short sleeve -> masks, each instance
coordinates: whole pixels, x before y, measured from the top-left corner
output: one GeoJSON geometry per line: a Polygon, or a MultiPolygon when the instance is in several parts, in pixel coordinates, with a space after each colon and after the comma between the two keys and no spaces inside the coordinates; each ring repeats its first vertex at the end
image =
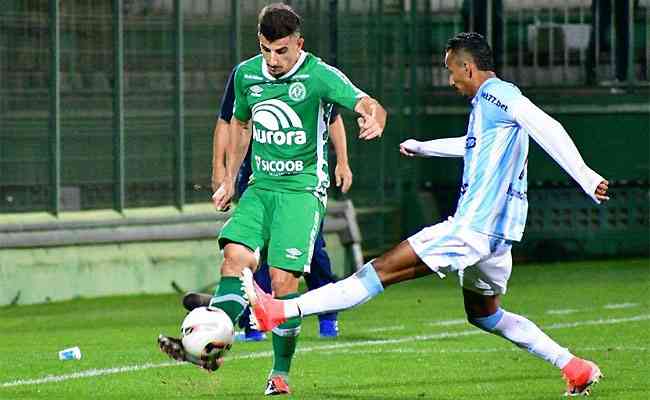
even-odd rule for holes
{"type": "Polygon", "coordinates": [[[320,82],[322,86],[322,96],[326,101],[337,104],[348,109],[353,110],[359,98],[368,97],[365,93],[359,89],[349,80],[347,76],[337,69],[321,61],[319,65],[321,69],[320,78],[320,82]]]}
{"type": "Polygon", "coordinates": [[[238,68],[234,76],[234,91],[235,95],[234,100],[234,116],[240,121],[248,121],[251,117],[251,111],[245,94],[246,89],[243,85],[242,80],[242,68],[238,68]]]}
{"type": "Polygon", "coordinates": [[[225,121],[229,122],[233,114],[233,110],[235,98],[234,87],[234,78],[237,68],[238,67],[234,67],[231,72],[226,83],[224,92],[222,96],[221,101],[219,112],[217,117],[225,121]]]}

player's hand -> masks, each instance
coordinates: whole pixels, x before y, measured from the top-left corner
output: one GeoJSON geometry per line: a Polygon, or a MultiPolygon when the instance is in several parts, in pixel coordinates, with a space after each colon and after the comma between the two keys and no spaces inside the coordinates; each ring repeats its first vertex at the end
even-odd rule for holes
{"type": "Polygon", "coordinates": [[[400,153],[406,156],[413,157],[421,154],[419,149],[420,143],[419,141],[412,139],[408,139],[400,144],[400,153]]]}
{"type": "Polygon", "coordinates": [[[365,140],[370,140],[376,138],[381,137],[383,130],[376,118],[377,107],[374,103],[370,107],[370,114],[362,110],[360,112],[361,116],[357,120],[358,125],[360,130],[359,134],[359,138],[365,140]]]}
{"type": "Polygon", "coordinates": [[[609,182],[606,180],[604,180],[600,182],[595,191],[595,197],[600,201],[607,201],[611,198],[607,195],[608,193],[608,186],[609,182]]]}
{"type": "Polygon", "coordinates": [[[217,191],[220,186],[221,186],[222,182],[218,181],[219,180],[214,179],[214,175],[211,181],[211,186],[213,193],[217,191]]]}
{"type": "Polygon", "coordinates": [[[230,202],[234,194],[234,184],[227,181],[222,183],[220,187],[216,190],[212,197],[213,205],[217,211],[227,211],[230,207],[230,202]]]}
{"type": "Polygon", "coordinates": [[[351,170],[348,164],[337,163],[335,170],[335,174],[336,186],[339,187],[342,193],[347,193],[352,183],[353,179],[353,175],[351,170]]]}

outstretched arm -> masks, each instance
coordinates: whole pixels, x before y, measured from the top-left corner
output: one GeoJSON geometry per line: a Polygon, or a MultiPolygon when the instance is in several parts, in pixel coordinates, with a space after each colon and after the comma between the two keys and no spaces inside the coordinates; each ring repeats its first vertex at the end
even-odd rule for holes
{"type": "Polygon", "coordinates": [[[342,193],[347,193],[353,181],[353,175],[349,166],[347,148],[346,131],[341,116],[337,115],[333,122],[329,125],[329,134],[335,151],[336,157],[335,178],[336,186],[340,188],[342,193]]]}
{"type": "Polygon", "coordinates": [[[359,98],[353,110],[360,114],[360,116],[357,120],[360,129],[359,136],[360,139],[368,140],[376,138],[381,136],[385,127],[387,115],[385,110],[378,101],[368,96],[359,98]]]}
{"type": "Polygon", "coordinates": [[[561,124],[535,105],[528,99],[522,96],[518,101],[512,103],[511,107],[514,118],[543,149],[571,176],[596,203],[609,200],[607,195],[608,187],[608,181],[587,166],[575,145],[561,124]]]}
{"type": "Polygon", "coordinates": [[[412,157],[414,156],[427,157],[463,157],[465,153],[466,136],[438,139],[423,142],[412,139],[408,139],[400,144],[400,152],[404,155],[412,157]]]}

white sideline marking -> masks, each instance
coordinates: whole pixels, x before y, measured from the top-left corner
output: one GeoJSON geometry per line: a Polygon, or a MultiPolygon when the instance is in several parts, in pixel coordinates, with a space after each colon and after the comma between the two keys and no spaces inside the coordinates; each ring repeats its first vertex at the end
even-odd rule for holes
{"type": "Polygon", "coordinates": [[[560,309],[558,310],[550,310],[546,311],[547,314],[556,315],[566,315],[574,313],[581,311],[577,309],[560,309]]]}
{"type": "Polygon", "coordinates": [[[362,330],[361,331],[363,332],[374,333],[390,331],[402,330],[406,329],[404,325],[396,325],[398,326],[393,326],[374,328],[362,330]]]}
{"type": "MultiPolygon", "coordinates": [[[[103,369],[94,369],[63,375],[49,375],[41,378],[31,379],[21,379],[0,383],[0,388],[28,385],[37,385],[90,377],[108,375],[157,368],[176,366],[186,364],[182,362],[164,362],[162,363],[151,363],[103,369]]],[[[456,332],[444,332],[426,335],[418,335],[399,338],[362,341],[308,347],[297,349],[298,353],[306,353],[323,350],[334,350],[368,346],[372,346],[414,342],[452,338],[475,335],[484,333],[483,331],[475,329],[456,332]]],[[[559,323],[543,326],[544,329],[552,329],[573,328],[581,326],[617,324],[631,322],[650,320],[650,314],[630,317],[581,321],[569,323],[559,323]]],[[[271,350],[230,357],[230,361],[268,357],[272,355],[271,350]]]]}
{"type": "MultiPolygon", "coordinates": [[[[546,314],[563,315],[573,314],[579,312],[594,310],[598,308],[590,307],[588,308],[572,308],[556,310],[550,310],[546,311],[546,314]]],[[[602,307],[607,310],[616,310],[624,308],[630,308],[635,307],[639,305],[638,303],[617,303],[613,304],[606,304],[602,307]]]]}
{"type": "Polygon", "coordinates": [[[51,375],[36,379],[21,379],[2,383],[0,387],[7,387],[25,385],[31,385],[64,381],[69,380],[96,376],[100,376],[141,370],[166,367],[179,365],[185,363],[179,362],[165,362],[163,363],[148,363],[140,365],[136,365],[103,369],[94,369],[73,373],[55,376],[51,375]]]}
{"type": "MultiPolygon", "coordinates": [[[[598,307],[589,307],[591,308],[573,309],[567,309],[547,310],[545,314],[558,315],[566,315],[576,313],[578,312],[591,311],[598,309],[598,307]]],[[[636,307],[640,304],[636,303],[617,303],[613,304],[607,304],[601,307],[607,309],[623,309],[636,307]]]]}
{"type": "Polygon", "coordinates": [[[622,303],[618,304],[608,304],[604,306],[603,307],[603,308],[608,309],[617,309],[630,308],[638,306],[638,303],[622,303]]]}
{"type": "Polygon", "coordinates": [[[650,315],[639,315],[641,316],[617,318],[602,319],[587,321],[582,321],[563,323],[557,323],[549,325],[542,327],[545,329],[572,328],[580,326],[597,325],[611,324],[615,324],[627,322],[633,322],[646,320],[650,319],[650,315]]]}
{"type": "Polygon", "coordinates": [[[433,326],[445,326],[460,325],[464,324],[468,322],[466,318],[462,319],[459,319],[445,320],[428,323],[428,325],[433,326]]]}
{"type": "MultiPolygon", "coordinates": [[[[370,354],[379,353],[383,354],[390,353],[398,353],[402,354],[414,353],[418,354],[429,353],[443,354],[448,353],[481,353],[514,352],[521,352],[521,349],[513,346],[509,348],[496,348],[474,349],[438,349],[430,348],[424,349],[406,348],[390,349],[382,350],[378,349],[364,350],[347,350],[347,349],[336,352],[336,355],[341,354],[370,354]]],[[[609,346],[605,347],[572,347],[572,350],[583,352],[592,351],[632,351],[636,352],[640,351],[644,352],[650,350],[646,347],[626,347],[628,346],[614,347],[609,346]]],[[[322,355],[330,355],[330,353],[325,353],[322,355]]]]}

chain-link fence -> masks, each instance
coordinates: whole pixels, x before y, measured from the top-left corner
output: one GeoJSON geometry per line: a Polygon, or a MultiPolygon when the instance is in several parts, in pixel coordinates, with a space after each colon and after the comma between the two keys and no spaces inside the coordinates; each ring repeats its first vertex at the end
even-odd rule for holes
{"type": "MultiPolygon", "coordinates": [[[[0,212],[77,210],[168,205],[207,201],[211,170],[212,131],[219,100],[227,75],[235,63],[257,53],[256,14],[267,1],[207,0],[138,0],[90,1],[4,0],[0,12],[0,212]]],[[[366,230],[380,237],[395,237],[400,217],[389,213],[419,186],[418,163],[399,162],[397,143],[419,131],[431,131],[432,115],[438,125],[445,126],[445,110],[467,107],[448,91],[442,51],[448,38],[461,30],[475,30],[485,33],[493,46],[500,75],[523,86],[579,88],[605,86],[617,90],[647,87],[650,0],[574,0],[537,2],[525,0],[410,0],[298,0],[290,2],[303,16],[307,50],[340,67],[359,86],[385,104],[390,113],[388,130],[381,141],[366,143],[355,140],[354,116],[345,112],[350,155],[355,181],[351,196],[358,206],[367,207],[366,230]]],[[[439,173],[441,181],[448,181],[449,171],[439,173]]]]}

